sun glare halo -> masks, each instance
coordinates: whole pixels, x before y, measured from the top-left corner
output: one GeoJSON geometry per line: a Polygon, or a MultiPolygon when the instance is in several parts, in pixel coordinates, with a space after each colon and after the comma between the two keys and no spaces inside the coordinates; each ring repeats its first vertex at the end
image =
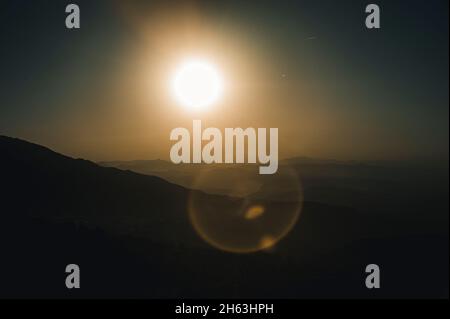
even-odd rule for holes
{"type": "Polygon", "coordinates": [[[205,60],[195,59],[182,63],[177,69],[174,76],[172,86],[173,92],[175,97],[178,102],[187,108],[192,109],[203,109],[211,105],[219,99],[223,92],[223,80],[216,67],[205,60]]]}

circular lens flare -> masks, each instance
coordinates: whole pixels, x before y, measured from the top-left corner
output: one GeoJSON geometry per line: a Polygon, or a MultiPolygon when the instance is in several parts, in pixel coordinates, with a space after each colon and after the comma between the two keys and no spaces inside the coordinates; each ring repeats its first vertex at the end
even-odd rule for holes
{"type": "Polygon", "coordinates": [[[192,189],[203,190],[212,190],[221,185],[218,192],[207,194],[201,191],[191,191],[188,207],[190,220],[197,233],[208,243],[217,249],[235,253],[249,253],[259,251],[268,251],[290,232],[299,218],[303,201],[303,192],[296,172],[291,168],[284,166],[274,175],[260,175],[256,172],[256,168],[238,168],[224,172],[220,170],[210,169],[205,169],[199,174],[194,182],[192,189]]]}
{"type": "Polygon", "coordinates": [[[217,69],[211,64],[203,60],[190,60],[179,67],[175,75],[173,82],[173,89],[176,100],[185,107],[192,109],[202,109],[216,102],[221,95],[223,90],[223,81],[217,69]]]}

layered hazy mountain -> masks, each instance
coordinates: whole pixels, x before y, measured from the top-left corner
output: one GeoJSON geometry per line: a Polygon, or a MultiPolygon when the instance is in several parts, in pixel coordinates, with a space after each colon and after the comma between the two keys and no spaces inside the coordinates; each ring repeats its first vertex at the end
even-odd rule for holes
{"type": "MultiPolygon", "coordinates": [[[[418,207],[426,202],[441,201],[446,202],[446,189],[448,189],[448,164],[376,161],[371,162],[343,161],[298,157],[280,161],[280,170],[287,169],[298,178],[305,200],[334,205],[338,205],[357,208],[362,212],[385,213],[402,213],[405,206],[418,207]]],[[[191,189],[197,189],[211,194],[245,196],[252,192],[261,192],[261,187],[264,183],[263,178],[258,173],[258,166],[249,164],[174,164],[168,161],[158,159],[153,160],[119,161],[102,162],[98,164],[105,167],[113,167],[146,175],[157,176],[175,184],[191,189]],[[251,184],[251,189],[237,189],[237,183],[244,183],[251,184]]],[[[278,179],[276,185],[272,185],[276,190],[278,196],[282,197],[283,192],[289,191],[289,187],[283,179],[278,179]]]]}

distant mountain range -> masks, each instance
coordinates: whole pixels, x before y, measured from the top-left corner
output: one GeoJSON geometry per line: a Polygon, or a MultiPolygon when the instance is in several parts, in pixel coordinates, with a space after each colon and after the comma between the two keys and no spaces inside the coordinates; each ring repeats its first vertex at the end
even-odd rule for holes
{"type": "MultiPolygon", "coordinates": [[[[433,187],[439,192],[444,191],[448,180],[448,168],[444,168],[426,164],[379,161],[368,162],[316,159],[305,157],[298,157],[282,160],[279,165],[281,170],[289,168],[295,173],[303,189],[305,200],[334,205],[341,205],[358,208],[366,211],[387,212],[398,211],[397,205],[405,205],[405,201],[411,201],[411,195],[403,196],[409,192],[419,192],[421,197],[428,196],[433,197],[428,186],[430,182],[439,187],[433,187]],[[391,202],[389,206],[383,205],[387,201],[391,202]]],[[[247,193],[240,194],[235,191],[237,180],[261,186],[261,177],[257,172],[257,165],[245,164],[174,164],[168,161],[158,159],[153,160],[119,161],[99,162],[98,164],[105,167],[114,167],[119,169],[162,178],[172,183],[191,189],[197,189],[211,194],[243,196],[247,193]],[[208,178],[202,180],[202,183],[197,183],[198,175],[207,174],[208,178]]],[[[281,179],[276,186],[280,195],[286,187],[281,179]]]]}
{"type": "MultiPolygon", "coordinates": [[[[194,231],[186,212],[187,200],[192,191],[187,187],[201,167],[176,167],[164,161],[144,161],[96,164],[87,160],[69,158],[39,145],[0,135],[0,246],[2,257],[0,265],[0,297],[150,297],[154,298],[225,297],[266,297],[289,298],[314,297],[448,297],[448,173],[437,175],[433,172],[383,167],[355,163],[317,162],[297,159],[283,164],[292,166],[303,184],[305,201],[300,219],[290,234],[270,251],[243,255],[222,252],[207,245],[194,231]],[[364,266],[370,263],[378,263],[382,269],[383,289],[369,292],[364,285],[364,266]],[[82,273],[82,290],[69,292],[64,286],[64,267],[70,263],[79,263],[82,273]]],[[[227,183],[221,189],[211,191],[207,183],[204,190],[215,194],[206,195],[218,207],[229,202],[227,183]]],[[[216,167],[218,180],[224,180],[231,167],[216,167]]],[[[233,167],[241,174],[252,167],[233,167]]],[[[283,185],[274,185],[280,192],[271,194],[283,194],[283,185]]]]}

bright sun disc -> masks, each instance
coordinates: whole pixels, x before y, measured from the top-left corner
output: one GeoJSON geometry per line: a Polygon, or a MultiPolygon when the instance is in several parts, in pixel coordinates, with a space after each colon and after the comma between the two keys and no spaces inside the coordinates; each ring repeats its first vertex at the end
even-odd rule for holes
{"type": "Polygon", "coordinates": [[[214,66],[205,61],[199,60],[193,60],[182,65],[176,72],[173,83],[173,88],[175,96],[178,102],[184,106],[193,109],[198,109],[206,107],[217,101],[223,90],[223,86],[222,79],[214,66]]]}

